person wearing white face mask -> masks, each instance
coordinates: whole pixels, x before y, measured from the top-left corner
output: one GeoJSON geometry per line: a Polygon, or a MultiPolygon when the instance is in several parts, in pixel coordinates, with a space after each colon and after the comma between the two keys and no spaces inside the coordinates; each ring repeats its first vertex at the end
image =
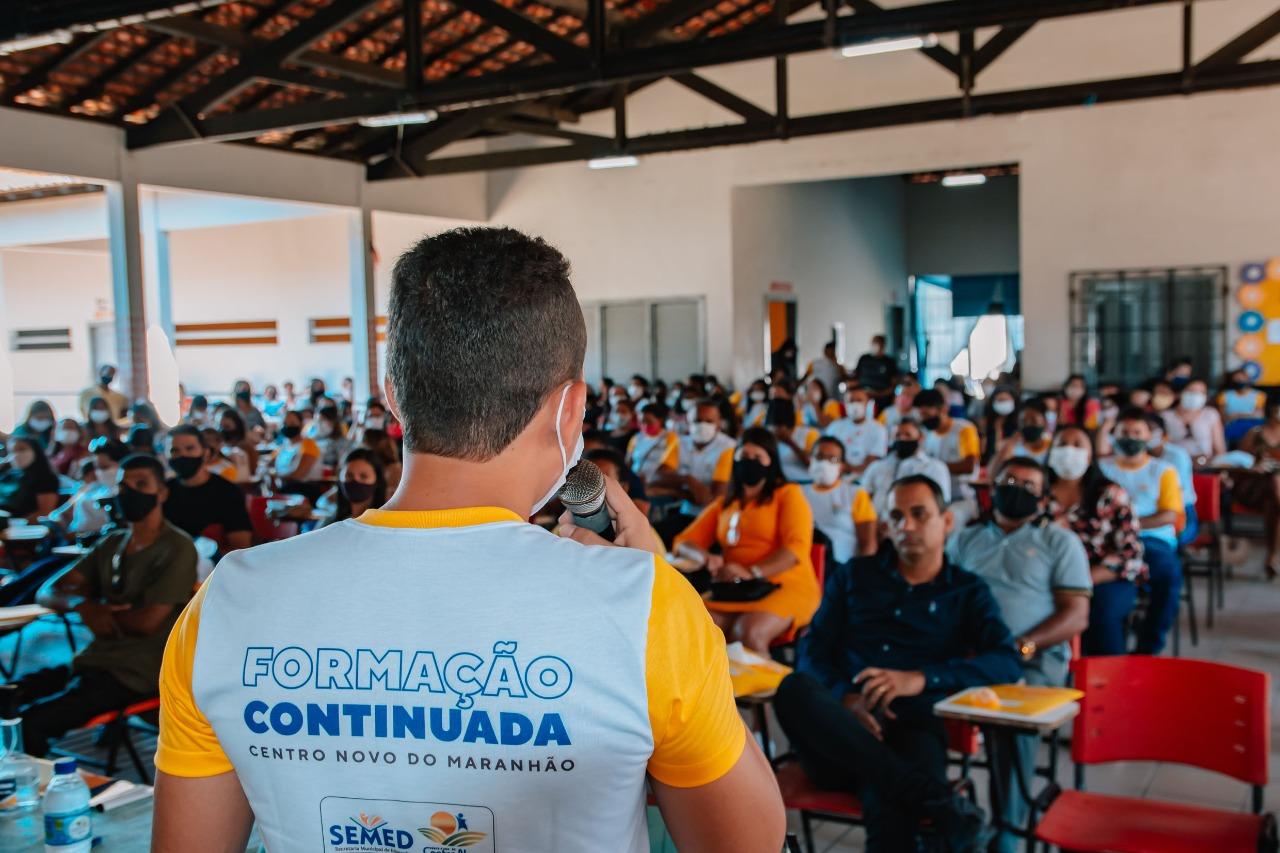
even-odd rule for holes
{"type": "Polygon", "coordinates": [[[857,556],[873,555],[877,550],[876,533],[877,515],[867,491],[842,479],[841,475],[846,463],[844,446],[841,441],[830,436],[823,436],[815,446],[810,466],[811,483],[801,486],[812,511],[815,528],[829,540],[830,561],[843,565],[857,556]]]}
{"type": "Polygon", "coordinates": [[[108,404],[104,399],[95,397],[88,403],[87,414],[84,429],[87,442],[99,437],[106,437],[119,440],[120,436],[120,429],[112,414],[108,404]]]}
{"type": "Polygon", "coordinates": [[[1093,448],[1088,432],[1077,426],[1067,426],[1056,435],[1048,459],[1051,476],[1049,515],[1057,523],[1076,533],[1083,545],[1089,560],[1093,589],[1088,627],[1081,637],[1084,655],[1117,655],[1126,653],[1125,625],[1136,603],[1136,584],[1146,576],[1139,522],[1124,488],[1106,477],[1093,462],[1093,448]]]}
{"type": "Polygon", "coordinates": [[[845,395],[846,417],[831,423],[825,433],[839,440],[844,450],[845,473],[860,475],[869,465],[886,456],[888,449],[888,429],[874,418],[874,405],[867,390],[860,388],[850,388],[845,395]]]}
{"type": "Polygon", "coordinates": [[[721,412],[714,400],[705,399],[694,402],[688,434],[680,438],[678,470],[658,477],[657,485],[674,490],[683,496],[678,512],[670,514],[655,526],[664,542],[671,542],[676,535],[694,521],[704,508],[715,499],[724,495],[732,476],[733,455],[737,442],[720,430],[721,412]]]}
{"type": "Polygon", "coordinates": [[[1198,378],[1187,383],[1180,396],[1177,406],[1167,409],[1161,413],[1165,426],[1165,432],[1169,440],[1183,447],[1200,465],[1227,452],[1224,429],[1220,414],[1216,409],[1207,407],[1208,391],[1206,383],[1198,378]]]}
{"type": "Polygon", "coordinates": [[[559,537],[527,521],[553,498],[583,449],[585,325],[564,257],[544,242],[504,228],[464,228],[422,239],[399,258],[392,273],[387,342],[386,404],[404,429],[406,457],[400,486],[383,507],[302,536],[226,555],[172,632],[159,682],[164,713],[159,736],[153,845],[156,852],[240,848],[250,835],[255,811],[274,816],[258,828],[272,853],[313,851],[317,810],[325,839],[342,839],[353,814],[379,815],[387,830],[415,836],[427,814],[438,832],[466,826],[467,842],[491,850],[499,833],[531,853],[647,850],[646,783],[680,849],[776,853],[785,836],[785,814],[773,773],[736,713],[723,639],[691,585],[663,560],[653,529],[615,481],[606,479],[606,501],[617,531],[614,546],[563,518],[559,537]],[[290,709],[313,717],[307,745],[333,752],[374,749],[402,757],[373,764],[262,760],[265,743],[287,744],[305,721],[290,709]],[[318,719],[344,702],[358,702],[369,714],[318,719]]]}

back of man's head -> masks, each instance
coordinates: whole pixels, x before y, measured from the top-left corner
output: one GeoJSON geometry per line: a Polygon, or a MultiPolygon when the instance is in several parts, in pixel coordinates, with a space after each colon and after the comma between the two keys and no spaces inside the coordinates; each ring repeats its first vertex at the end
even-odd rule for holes
{"type": "Polygon", "coordinates": [[[525,429],[552,390],[581,377],[586,345],[584,318],[570,282],[568,261],[547,243],[509,228],[461,228],[423,239],[400,257],[394,268],[390,302],[387,357],[388,373],[407,446],[414,452],[484,462],[499,454],[525,429]]]}

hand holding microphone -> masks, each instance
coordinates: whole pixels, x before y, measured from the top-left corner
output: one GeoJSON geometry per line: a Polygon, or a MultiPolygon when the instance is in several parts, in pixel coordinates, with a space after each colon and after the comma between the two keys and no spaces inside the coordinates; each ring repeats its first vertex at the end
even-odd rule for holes
{"type": "Polygon", "coordinates": [[[598,467],[588,460],[581,460],[568,474],[564,485],[557,494],[567,511],[560,519],[558,534],[584,544],[599,545],[611,544],[640,549],[662,556],[663,548],[644,514],[639,510],[620,484],[604,476],[598,467]]]}

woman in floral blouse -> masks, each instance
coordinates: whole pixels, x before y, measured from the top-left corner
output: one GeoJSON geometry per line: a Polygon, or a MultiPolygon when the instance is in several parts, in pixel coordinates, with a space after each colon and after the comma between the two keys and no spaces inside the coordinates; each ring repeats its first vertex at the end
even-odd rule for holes
{"type": "Polygon", "coordinates": [[[1088,433],[1078,425],[1060,428],[1055,438],[1048,459],[1051,474],[1051,499],[1048,511],[1056,522],[1070,529],[1080,537],[1089,559],[1094,587],[1091,604],[1089,625],[1082,638],[1082,648],[1085,655],[1115,655],[1126,653],[1124,624],[1135,606],[1136,596],[1135,583],[1141,580],[1145,572],[1138,519],[1132,511],[1128,494],[1122,487],[1106,478],[1094,463],[1092,442],[1088,433]]]}

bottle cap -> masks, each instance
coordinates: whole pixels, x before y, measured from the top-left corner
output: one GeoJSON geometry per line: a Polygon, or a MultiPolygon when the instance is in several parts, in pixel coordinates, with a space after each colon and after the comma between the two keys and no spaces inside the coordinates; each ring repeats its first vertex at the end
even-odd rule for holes
{"type": "Polygon", "coordinates": [[[76,772],[76,759],[72,758],[60,758],[55,762],[54,769],[55,775],[68,775],[76,772]]]}

